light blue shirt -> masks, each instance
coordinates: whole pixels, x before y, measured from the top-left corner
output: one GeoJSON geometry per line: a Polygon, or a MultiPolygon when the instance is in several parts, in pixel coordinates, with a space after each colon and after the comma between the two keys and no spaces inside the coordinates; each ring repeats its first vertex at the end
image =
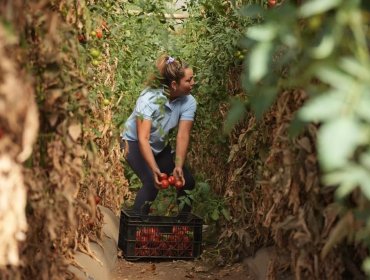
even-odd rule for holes
{"type": "Polygon", "coordinates": [[[147,88],[142,91],[136,103],[134,110],[125,123],[125,128],[121,135],[122,139],[130,141],[138,141],[137,132],[136,119],[141,118],[152,121],[152,123],[149,142],[154,153],[157,154],[165,148],[166,144],[167,136],[171,129],[177,126],[180,120],[189,120],[193,122],[197,106],[195,98],[191,95],[187,95],[179,97],[174,100],[170,101],[166,96],[163,89],[155,89],[147,88]]]}

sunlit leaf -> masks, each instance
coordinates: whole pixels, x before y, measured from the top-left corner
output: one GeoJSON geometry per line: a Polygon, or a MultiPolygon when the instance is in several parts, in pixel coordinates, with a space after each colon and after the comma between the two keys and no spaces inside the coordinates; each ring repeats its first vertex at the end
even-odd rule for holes
{"type": "Polygon", "coordinates": [[[365,166],[365,167],[370,169],[370,150],[367,150],[369,151],[363,153],[360,157],[360,163],[365,166]]]}
{"type": "Polygon", "coordinates": [[[368,199],[370,199],[370,177],[368,173],[365,173],[367,174],[360,178],[361,181],[359,186],[362,192],[367,198],[368,199]]]}
{"type": "Polygon", "coordinates": [[[367,171],[362,166],[358,165],[354,165],[350,164],[338,171],[331,172],[326,175],[324,175],[323,180],[326,185],[339,185],[336,191],[336,195],[338,198],[342,198],[346,196],[352,192],[355,188],[359,186],[364,179],[370,179],[367,171]]]}
{"type": "Polygon", "coordinates": [[[367,257],[362,264],[362,268],[366,273],[367,274],[369,275],[370,273],[370,257],[367,257]]]}
{"type": "Polygon", "coordinates": [[[297,46],[299,41],[298,42],[297,36],[296,38],[293,34],[287,33],[283,35],[281,39],[283,43],[291,48],[293,48],[297,46]]]}
{"type": "Polygon", "coordinates": [[[322,13],[327,11],[338,6],[342,1],[343,0],[311,0],[313,1],[308,1],[304,3],[301,7],[299,11],[299,15],[303,17],[307,17],[322,13]]]}
{"type": "Polygon", "coordinates": [[[366,87],[368,88],[362,89],[362,92],[361,99],[358,103],[355,109],[355,111],[361,119],[363,119],[369,122],[370,122],[370,87],[366,87]]]}
{"type": "Polygon", "coordinates": [[[352,77],[342,72],[337,69],[330,67],[321,67],[323,68],[318,68],[317,71],[316,76],[322,81],[327,83],[333,87],[341,91],[349,92],[353,90],[353,87],[355,82],[352,77]]]}
{"type": "Polygon", "coordinates": [[[346,104],[342,93],[334,91],[331,92],[325,93],[306,102],[298,114],[299,118],[305,121],[323,121],[331,119],[336,118],[340,115],[343,109],[346,104]]]}
{"type": "Polygon", "coordinates": [[[316,59],[322,59],[327,57],[332,54],[333,51],[335,46],[335,40],[333,34],[329,33],[327,33],[322,39],[317,47],[312,48],[310,51],[312,57],[316,59]]]}
{"type": "Polygon", "coordinates": [[[252,82],[256,82],[260,80],[260,79],[264,77],[268,70],[268,65],[270,58],[270,53],[272,48],[272,44],[270,43],[259,43],[256,47],[252,49],[250,56],[249,71],[249,77],[252,82]]]}
{"type": "Polygon", "coordinates": [[[266,25],[261,25],[250,27],[248,29],[246,35],[249,38],[257,41],[264,42],[273,40],[276,37],[277,33],[277,27],[273,25],[269,25],[265,24],[266,25]]]}
{"type": "Polygon", "coordinates": [[[362,137],[361,128],[358,122],[352,118],[341,117],[323,124],[318,133],[318,150],[319,160],[324,170],[329,171],[344,166],[355,150],[358,144],[362,142],[362,137]]]}
{"type": "Polygon", "coordinates": [[[370,80],[370,65],[364,65],[353,57],[345,57],[340,60],[339,64],[342,69],[353,76],[369,82],[370,80]]]}

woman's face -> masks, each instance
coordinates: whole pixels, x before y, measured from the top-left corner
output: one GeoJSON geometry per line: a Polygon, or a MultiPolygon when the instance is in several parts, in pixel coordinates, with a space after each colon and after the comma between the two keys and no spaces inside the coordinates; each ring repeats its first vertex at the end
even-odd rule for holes
{"type": "Polygon", "coordinates": [[[193,70],[190,68],[186,68],[184,71],[184,77],[178,82],[180,83],[173,82],[172,86],[173,90],[171,93],[171,94],[173,97],[177,97],[189,94],[191,91],[195,82],[194,81],[193,70]]]}

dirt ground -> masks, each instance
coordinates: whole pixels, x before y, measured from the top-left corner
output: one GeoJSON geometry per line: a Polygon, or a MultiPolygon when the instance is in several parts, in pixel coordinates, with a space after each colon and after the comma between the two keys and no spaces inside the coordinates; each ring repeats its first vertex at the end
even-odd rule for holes
{"type": "Polygon", "coordinates": [[[210,268],[205,265],[200,260],[188,261],[181,260],[173,261],[157,261],[153,262],[145,261],[147,262],[141,261],[129,262],[122,258],[119,258],[114,273],[113,280],[137,280],[141,279],[154,280],[179,280],[186,279],[203,280],[207,279],[216,280],[226,279],[231,280],[254,280],[249,274],[246,266],[241,263],[230,266],[227,266],[215,268],[210,268]]]}

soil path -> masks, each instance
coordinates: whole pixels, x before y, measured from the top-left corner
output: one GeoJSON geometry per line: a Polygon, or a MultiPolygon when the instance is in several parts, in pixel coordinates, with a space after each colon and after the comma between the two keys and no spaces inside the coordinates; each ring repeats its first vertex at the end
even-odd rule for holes
{"type": "Polygon", "coordinates": [[[175,261],[162,261],[148,262],[139,261],[131,262],[124,260],[126,259],[119,258],[115,269],[113,273],[113,280],[138,280],[142,279],[149,280],[188,280],[192,279],[197,280],[203,280],[207,279],[216,280],[226,279],[231,280],[253,280],[253,278],[249,276],[247,269],[243,264],[236,264],[232,266],[219,267],[211,269],[205,265],[200,260],[188,261],[179,260],[175,261]]]}

